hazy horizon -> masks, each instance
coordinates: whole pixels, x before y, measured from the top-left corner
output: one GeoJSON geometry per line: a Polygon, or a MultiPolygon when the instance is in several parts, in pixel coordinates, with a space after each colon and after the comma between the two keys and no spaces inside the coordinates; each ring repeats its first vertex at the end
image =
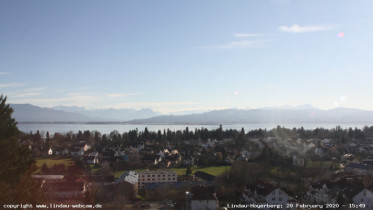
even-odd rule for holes
{"type": "Polygon", "coordinates": [[[153,2],[149,1],[18,1],[2,0],[0,5],[0,93],[8,97],[8,103],[21,104],[27,103],[41,107],[76,106],[89,109],[112,108],[148,109],[165,114],[181,112],[206,111],[235,108],[240,109],[252,109],[266,107],[298,106],[308,104],[324,110],[342,107],[367,110],[373,110],[373,98],[369,96],[372,89],[373,25],[373,1],[307,1],[277,0],[253,1],[196,1],[178,2],[166,0],[153,2]]]}

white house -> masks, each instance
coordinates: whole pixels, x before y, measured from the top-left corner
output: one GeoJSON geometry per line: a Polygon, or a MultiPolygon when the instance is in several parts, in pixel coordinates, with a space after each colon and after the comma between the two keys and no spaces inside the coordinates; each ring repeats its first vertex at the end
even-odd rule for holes
{"type": "Polygon", "coordinates": [[[242,195],[242,200],[248,204],[254,203],[257,204],[263,204],[282,205],[284,210],[288,206],[285,204],[291,203],[291,198],[285,191],[274,185],[267,183],[261,182],[257,182],[255,185],[247,186],[244,191],[242,195]]]}
{"type": "Polygon", "coordinates": [[[138,183],[139,178],[139,174],[137,172],[133,171],[128,171],[130,172],[123,173],[116,181],[115,179],[115,184],[117,184],[123,182],[127,182],[131,184],[137,185],[138,183]]]}
{"type": "Polygon", "coordinates": [[[372,191],[371,191],[367,189],[364,189],[361,191],[352,198],[353,203],[358,204],[365,204],[365,208],[361,208],[364,209],[372,209],[373,207],[373,195],[372,191]]]}
{"type": "Polygon", "coordinates": [[[246,149],[242,149],[240,153],[241,155],[247,158],[250,158],[251,156],[251,152],[247,151],[246,149]]]}
{"type": "Polygon", "coordinates": [[[48,155],[53,155],[53,151],[51,147],[48,151],[48,155]]]}
{"type": "Polygon", "coordinates": [[[164,153],[161,149],[159,152],[154,155],[156,155],[160,156],[162,159],[165,158],[165,151],[164,153]]]}
{"type": "Polygon", "coordinates": [[[305,159],[303,158],[297,157],[295,154],[293,157],[293,166],[295,166],[304,167],[305,163],[305,159]]]}
{"type": "Polygon", "coordinates": [[[328,187],[328,183],[323,182],[319,182],[309,186],[309,188],[306,194],[306,196],[307,200],[311,202],[316,204],[329,203],[337,203],[336,198],[336,192],[333,193],[331,189],[328,187]]]}
{"type": "Polygon", "coordinates": [[[208,187],[200,185],[200,186],[193,187],[190,192],[186,192],[186,203],[187,209],[194,210],[214,210],[218,209],[219,205],[219,201],[216,196],[216,194],[214,190],[214,187],[208,187]]]}

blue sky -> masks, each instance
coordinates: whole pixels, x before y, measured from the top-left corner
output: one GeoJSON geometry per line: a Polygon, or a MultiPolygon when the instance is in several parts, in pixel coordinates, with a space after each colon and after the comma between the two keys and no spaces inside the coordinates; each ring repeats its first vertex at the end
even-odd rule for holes
{"type": "Polygon", "coordinates": [[[0,8],[0,92],[8,97],[9,103],[28,103],[45,107],[64,105],[83,106],[89,108],[149,108],[164,113],[189,110],[206,110],[230,108],[253,108],[274,106],[311,104],[322,109],[342,107],[373,109],[373,81],[373,1],[315,1],[268,0],[246,1],[179,1],[169,0],[147,1],[37,1],[9,1],[1,0],[0,8]]]}

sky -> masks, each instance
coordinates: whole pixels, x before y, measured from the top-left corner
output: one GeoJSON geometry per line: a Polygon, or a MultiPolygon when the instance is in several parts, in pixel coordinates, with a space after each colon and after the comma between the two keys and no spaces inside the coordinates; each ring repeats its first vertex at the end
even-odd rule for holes
{"type": "Polygon", "coordinates": [[[149,108],[162,113],[184,111],[235,108],[247,109],[253,108],[309,104],[322,109],[342,107],[373,110],[373,6],[373,1],[319,0],[294,1],[290,0],[253,0],[249,1],[195,0],[182,1],[168,0],[146,1],[100,1],[90,0],[40,1],[0,0],[0,94],[7,96],[7,103],[28,103],[43,107],[64,106],[82,106],[90,109],[103,108],[149,108]]]}

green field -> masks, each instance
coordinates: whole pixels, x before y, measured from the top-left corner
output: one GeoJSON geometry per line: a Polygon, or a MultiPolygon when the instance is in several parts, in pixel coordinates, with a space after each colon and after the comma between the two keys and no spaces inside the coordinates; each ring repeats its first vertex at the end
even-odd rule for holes
{"type": "MultiPolygon", "coordinates": [[[[206,173],[208,173],[215,176],[220,175],[226,171],[230,169],[230,166],[213,166],[211,167],[200,167],[202,168],[197,167],[193,167],[192,169],[192,173],[194,173],[197,171],[202,171],[206,173]]],[[[178,176],[179,175],[184,175],[186,171],[186,168],[171,168],[169,169],[158,169],[161,170],[175,170],[178,176]]],[[[119,178],[122,174],[128,171],[129,170],[121,170],[123,171],[118,171],[114,173],[115,178],[119,178]]],[[[141,170],[134,170],[137,171],[143,171],[143,169],[141,170]]]]}
{"type": "Polygon", "coordinates": [[[39,169],[35,172],[37,173],[41,170],[40,169],[44,163],[50,168],[54,165],[61,164],[65,164],[66,166],[70,166],[74,164],[74,161],[70,160],[72,159],[65,158],[67,159],[55,158],[48,158],[44,159],[36,159],[36,164],[39,169]]]}

